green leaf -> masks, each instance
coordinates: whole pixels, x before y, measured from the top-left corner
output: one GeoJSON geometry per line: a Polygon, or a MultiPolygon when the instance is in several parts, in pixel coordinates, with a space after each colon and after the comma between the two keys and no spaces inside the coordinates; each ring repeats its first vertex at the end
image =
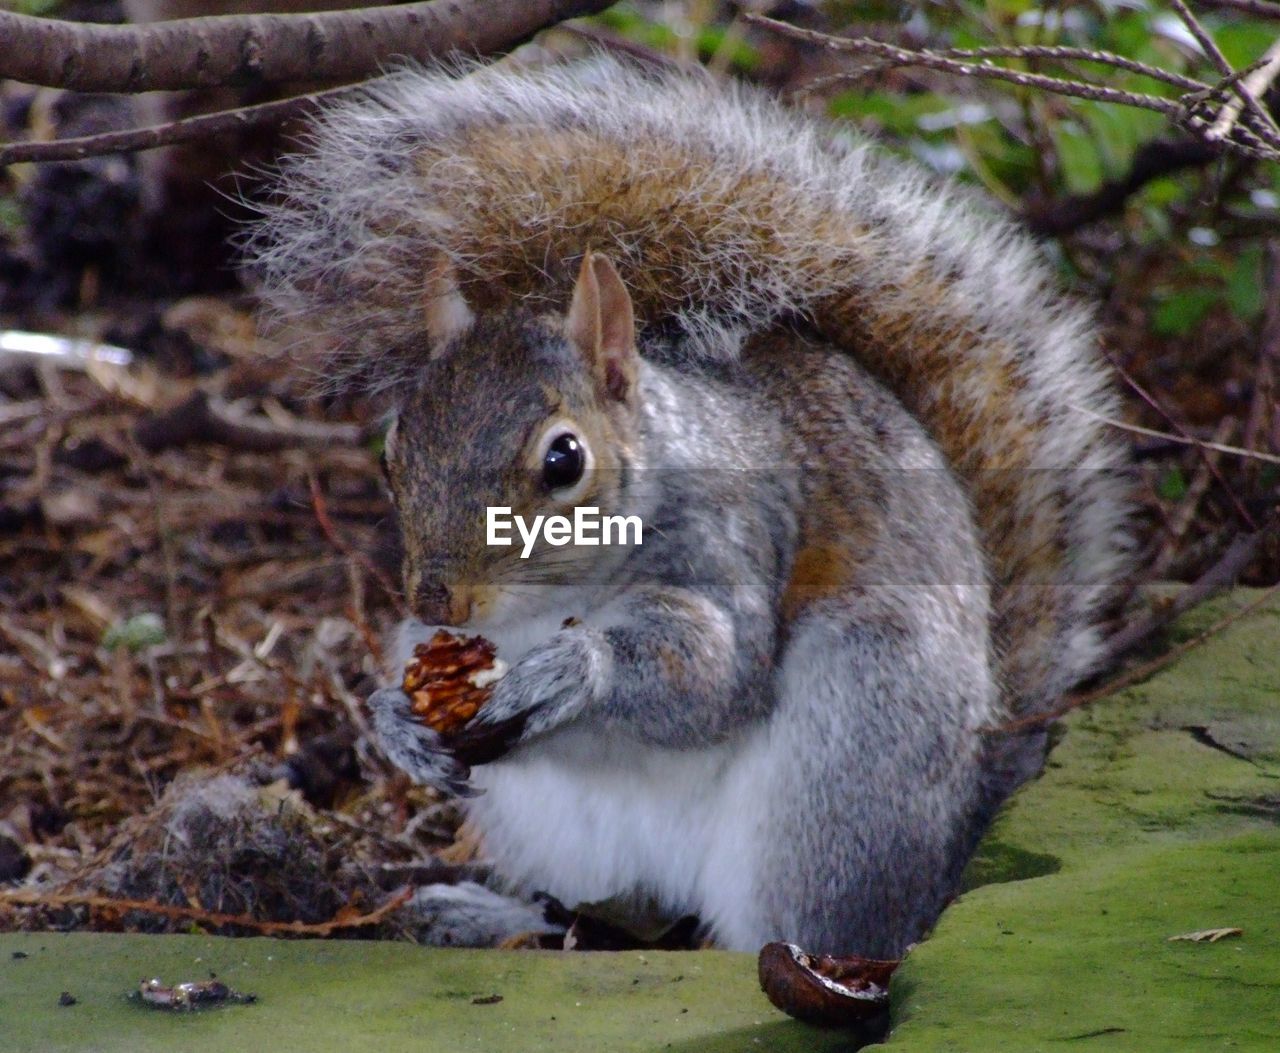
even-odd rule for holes
{"type": "Polygon", "coordinates": [[[1054,126],[1051,130],[1061,171],[1067,187],[1072,193],[1080,194],[1094,191],[1103,180],[1103,168],[1101,158],[1091,136],[1084,134],[1074,122],[1062,121],[1054,126]]]}
{"type": "Polygon", "coordinates": [[[1182,290],[1161,301],[1152,313],[1152,330],[1159,335],[1169,337],[1185,337],[1195,330],[1214,306],[1222,300],[1221,294],[1217,289],[1195,288],[1182,290]]]}
{"type": "Polygon", "coordinates": [[[1184,200],[1187,196],[1189,190],[1185,181],[1172,177],[1164,177],[1152,181],[1145,186],[1140,193],[1143,204],[1163,209],[1172,204],[1184,200]]]}
{"type": "Polygon", "coordinates": [[[1262,252],[1260,246],[1252,245],[1239,254],[1228,274],[1225,295],[1226,300],[1234,315],[1243,321],[1249,321],[1261,315],[1264,304],[1264,294],[1262,274],[1262,252]]]}
{"type": "Polygon", "coordinates": [[[108,651],[123,647],[132,652],[138,652],[148,647],[163,643],[167,637],[163,619],[153,612],[144,612],[112,626],[103,634],[102,644],[108,651]]]}
{"type": "Polygon", "coordinates": [[[1174,465],[1161,473],[1156,486],[1157,493],[1160,498],[1168,502],[1177,502],[1185,496],[1188,488],[1188,483],[1180,466],[1174,465]]]}
{"type": "Polygon", "coordinates": [[[1251,63],[1262,55],[1275,38],[1275,27],[1260,21],[1244,20],[1225,24],[1213,31],[1212,36],[1224,56],[1233,67],[1238,69],[1251,63]]]}

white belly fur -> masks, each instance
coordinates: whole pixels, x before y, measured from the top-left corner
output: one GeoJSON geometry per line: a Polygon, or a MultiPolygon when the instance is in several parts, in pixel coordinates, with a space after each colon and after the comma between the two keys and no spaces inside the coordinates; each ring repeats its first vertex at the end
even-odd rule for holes
{"type": "Polygon", "coordinates": [[[699,751],[662,750],[620,738],[608,740],[598,733],[567,728],[498,763],[475,769],[473,783],[487,792],[470,803],[470,815],[498,872],[524,891],[545,890],[569,906],[636,894],[678,915],[693,912],[710,924],[718,946],[757,950],[760,926],[753,923],[754,877],[746,862],[757,857],[769,778],[764,762],[767,727],[754,731],[745,746],[739,741],[699,751]]]}
{"type": "MultiPolygon", "coordinates": [[[[468,803],[468,813],[498,874],[522,892],[546,891],[570,907],[634,894],[678,915],[694,913],[709,925],[718,947],[755,951],[768,937],[758,915],[755,875],[748,862],[760,857],[768,835],[764,829],[772,779],[767,748],[770,726],[762,725],[709,749],[680,751],[655,748],[622,736],[567,725],[498,762],[473,769],[472,784],[486,792],[468,803]]],[[[567,612],[555,611],[515,625],[471,627],[490,636],[510,662],[557,629],[567,612]]],[[[402,670],[415,644],[433,631],[411,620],[401,624],[392,642],[392,670],[402,670]]]]}

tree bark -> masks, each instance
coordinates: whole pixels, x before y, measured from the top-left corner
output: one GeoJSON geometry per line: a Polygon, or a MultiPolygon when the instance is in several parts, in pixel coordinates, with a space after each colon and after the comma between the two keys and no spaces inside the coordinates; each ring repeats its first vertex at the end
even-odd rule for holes
{"type": "Polygon", "coordinates": [[[434,0],[413,4],[307,14],[202,17],[134,26],[71,23],[0,11],[0,78],[78,91],[126,93],[300,81],[355,80],[380,71],[398,58],[423,61],[453,52],[484,54],[511,48],[550,24],[605,10],[614,0],[434,0]]]}

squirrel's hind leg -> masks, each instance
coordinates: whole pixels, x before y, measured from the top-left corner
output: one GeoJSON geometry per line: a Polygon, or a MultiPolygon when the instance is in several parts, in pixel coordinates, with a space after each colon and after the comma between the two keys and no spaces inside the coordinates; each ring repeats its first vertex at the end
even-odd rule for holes
{"type": "Polygon", "coordinates": [[[496,947],[522,937],[564,934],[564,927],[548,921],[542,907],[511,896],[501,894],[475,882],[464,881],[456,884],[429,884],[418,888],[404,910],[407,917],[417,930],[420,941],[433,946],[496,947]]]}
{"type": "MultiPolygon", "coordinates": [[[[953,894],[977,833],[982,777],[982,740],[976,717],[985,711],[995,693],[981,640],[967,648],[934,636],[954,630],[912,621],[898,611],[871,618],[863,612],[798,622],[779,671],[780,699],[769,726],[770,762],[750,791],[759,813],[757,829],[772,849],[758,854],[751,898],[757,940],[787,939],[813,952],[895,958],[924,934],[953,894]],[[940,655],[967,657],[939,662],[940,655]]],[[[731,942],[747,942],[745,931],[731,942]]]]}

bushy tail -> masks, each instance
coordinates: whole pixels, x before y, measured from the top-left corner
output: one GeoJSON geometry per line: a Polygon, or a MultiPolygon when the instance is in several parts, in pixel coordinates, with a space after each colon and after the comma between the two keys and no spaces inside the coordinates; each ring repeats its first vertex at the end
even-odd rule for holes
{"type": "Polygon", "coordinates": [[[1055,293],[1053,277],[1028,238],[964,191],[938,185],[851,135],[797,115],[749,89],[720,85],[699,74],[652,74],[600,57],[589,62],[534,70],[489,68],[397,74],[357,102],[337,105],[320,120],[309,151],[284,161],[280,193],[246,242],[271,306],[309,333],[325,380],[392,387],[425,355],[420,309],[425,261],[436,248],[452,255],[476,304],[514,296],[563,304],[582,253],[590,247],[611,254],[632,292],[642,324],[681,330],[692,355],[732,356],[744,338],[787,318],[804,317],[881,379],[931,432],[970,489],[992,568],[1002,673],[1011,710],[1038,712],[1092,668],[1098,657],[1097,609],[1123,563],[1121,456],[1093,414],[1115,413],[1088,316],[1055,293]]]}

